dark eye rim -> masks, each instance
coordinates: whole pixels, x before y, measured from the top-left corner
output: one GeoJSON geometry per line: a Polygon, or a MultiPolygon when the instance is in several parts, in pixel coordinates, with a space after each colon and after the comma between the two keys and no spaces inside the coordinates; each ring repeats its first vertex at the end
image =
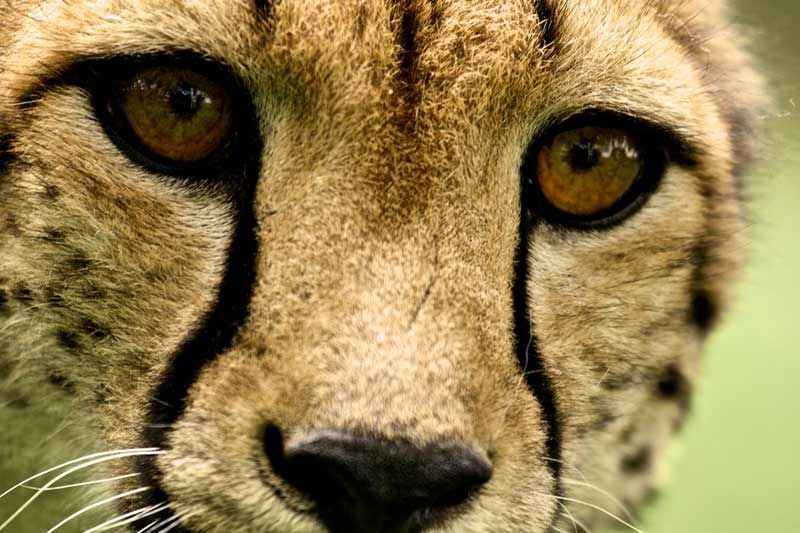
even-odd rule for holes
{"type": "Polygon", "coordinates": [[[542,219],[554,227],[577,230],[610,228],[623,222],[641,209],[658,189],[670,161],[686,159],[687,149],[674,132],[649,121],[619,113],[592,109],[572,116],[547,129],[530,143],[524,155],[521,167],[521,193],[523,197],[523,208],[528,211],[527,215],[542,219]],[[642,153],[643,167],[629,189],[611,207],[592,215],[575,215],[557,208],[544,195],[539,184],[537,166],[537,160],[541,148],[552,143],[557,135],[563,132],[587,127],[618,129],[628,132],[637,138],[642,153]]]}
{"type": "Polygon", "coordinates": [[[81,65],[84,75],[84,87],[89,92],[92,106],[97,120],[112,143],[131,161],[149,172],[170,176],[212,180],[240,172],[247,158],[247,146],[259,133],[250,93],[228,65],[188,52],[172,52],[144,55],[115,56],[88,61],[81,65]],[[115,89],[123,80],[130,78],[137,70],[153,67],[172,67],[194,71],[219,83],[228,94],[232,105],[232,120],[233,128],[223,145],[205,158],[189,162],[180,162],[161,157],[144,146],[134,133],[114,100],[115,89]]]}

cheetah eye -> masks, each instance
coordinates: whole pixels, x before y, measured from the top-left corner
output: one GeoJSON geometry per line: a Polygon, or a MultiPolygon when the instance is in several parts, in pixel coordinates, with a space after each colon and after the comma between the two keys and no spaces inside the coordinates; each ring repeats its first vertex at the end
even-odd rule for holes
{"type": "Polygon", "coordinates": [[[663,170],[665,156],[656,139],[646,131],[621,125],[599,126],[579,123],[558,128],[555,132],[546,136],[530,150],[523,165],[523,177],[534,200],[534,207],[549,221],[572,226],[591,226],[616,222],[642,205],[648,194],[653,191],[663,170]]]}
{"type": "Polygon", "coordinates": [[[186,66],[176,61],[124,61],[105,71],[101,69],[97,76],[99,88],[95,95],[95,109],[101,122],[112,139],[131,159],[153,170],[173,174],[207,173],[214,172],[230,158],[236,143],[237,101],[236,89],[227,76],[213,68],[186,66]]]}

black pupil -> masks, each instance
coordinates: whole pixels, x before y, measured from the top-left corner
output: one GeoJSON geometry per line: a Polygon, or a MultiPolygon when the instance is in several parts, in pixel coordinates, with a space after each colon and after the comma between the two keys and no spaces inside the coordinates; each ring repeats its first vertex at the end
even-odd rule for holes
{"type": "Polygon", "coordinates": [[[181,117],[187,118],[197,113],[204,102],[205,98],[205,94],[201,90],[187,84],[182,84],[177,86],[169,96],[169,103],[172,110],[175,114],[181,117]]]}
{"type": "Polygon", "coordinates": [[[594,143],[590,141],[585,141],[573,145],[569,153],[569,158],[571,166],[578,171],[586,171],[592,169],[599,161],[600,155],[594,143]]]}

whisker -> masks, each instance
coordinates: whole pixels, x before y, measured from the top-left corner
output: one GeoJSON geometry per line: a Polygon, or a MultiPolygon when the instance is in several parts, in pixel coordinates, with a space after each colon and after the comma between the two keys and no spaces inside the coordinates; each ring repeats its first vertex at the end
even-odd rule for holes
{"type": "Polygon", "coordinates": [[[171,530],[178,526],[183,520],[192,516],[197,513],[189,513],[191,514],[178,515],[172,524],[165,528],[160,530],[158,533],[166,533],[171,530]]]}
{"type": "MultiPolygon", "coordinates": [[[[580,476],[581,480],[571,479],[566,477],[561,479],[567,484],[581,486],[595,490],[604,496],[621,509],[629,521],[635,521],[635,517],[629,508],[609,491],[601,488],[595,484],[589,482],[587,478],[577,466],[569,465],[558,459],[544,457],[544,461],[556,462],[560,463],[580,476]]],[[[588,505],[588,502],[581,502],[585,505],[588,505]]]]}
{"type": "MultiPolygon", "coordinates": [[[[72,467],[53,478],[34,494],[25,502],[4,522],[0,526],[0,532],[4,529],[32,503],[40,496],[44,493],[44,490],[52,486],[58,481],[70,475],[75,472],[86,468],[93,465],[116,459],[146,455],[157,455],[165,453],[155,448],[151,448],[133,452],[127,451],[109,455],[108,453],[94,454],[95,456],[100,455],[102,456],[82,463],[72,467]]],[[[80,460],[74,460],[32,477],[24,482],[13,487],[7,491],[3,495],[31,480],[39,477],[44,474],[63,467],[67,464],[75,463],[80,460]]]]}
{"type": "Polygon", "coordinates": [[[141,475],[138,473],[132,473],[118,476],[78,483],[48,487],[39,487],[28,485],[22,485],[21,488],[38,491],[49,491],[62,490],[66,489],[111,482],[132,477],[135,477],[141,475]]]}
{"type": "MultiPolygon", "coordinates": [[[[173,525],[178,523],[181,517],[180,513],[170,517],[164,520],[156,527],[160,528],[157,530],[154,528],[152,533],[162,533],[166,527],[170,527],[173,525]]],[[[146,532],[149,533],[151,532],[146,532]]]]}
{"type": "Polygon", "coordinates": [[[36,474],[24,480],[8,489],[4,492],[0,494],[0,500],[13,491],[21,487],[38,478],[50,473],[71,465],[99,457],[104,457],[126,453],[151,452],[156,452],[159,448],[135,448],[131,449],[125,449],[108,451],[91,454],[65,462],[36,474]]]}
{"type": "Polygon", "coordinates": [[[587,481],[583,481],[566,478],[562,478],[562,481],[567,484],[589,488],[596,491],[608,499],[622,510],[626,516],[628,520],[632,521],[636,520],[633,514],[624,503],[608,491],[605,490],[587,481]]]}
{"type": "Polygon", "coordinates": [[[643,533],[642,531],[626,521],[603,508],[597,505],[573,498],[562,496],[558,496],[541,493],[537,493],[543,496],[554,498],[558,500],[565,501],[578,504],[583,505],[598,511],[615,520],[625,526],[638,533],[643,533]]]}
{"type": "Polygon", "coordinates": [[[166,503],[149,506],[129,512],[106,521],[84,532],[85,533],[93,533],[113,529],[153,515],[163,511],[170,506],[166,503]]]}
{"type": "Polygon", "coordinates": [[[577,523],[573,516],[567,507],[562,503],[556,500],[556,504],[563,510],[569,520],[571,521],[573,533],[577,533],[577,523]]]}
{"type": "Polygon", "coordinates": [[[148,533],[152,532],[154,526],[160,525],[165,521],[161,520],[155,520],[141,529],[136,532],[137,533],[148,533]]]}
{"type": "Polygon", "coordinates": [[[136,489],[130,490],[114,496],[99,501],[85,507],[67,517],[47,531],[46,533],[52,533],[57,530],[65,524],[69,522],[88,511],[114,501],[130,496],[150,490],[150,487],[142,487],[136,489]]]}
{"type": "Polygon", "coordinates": [[[574,527],[578,527],[582,530],[578,533],[591,533],[591,531],[583,522],[578,519],[571,513],[566,505],[560,502],[558,503],[567,515],[572,522],[574,527]]]}

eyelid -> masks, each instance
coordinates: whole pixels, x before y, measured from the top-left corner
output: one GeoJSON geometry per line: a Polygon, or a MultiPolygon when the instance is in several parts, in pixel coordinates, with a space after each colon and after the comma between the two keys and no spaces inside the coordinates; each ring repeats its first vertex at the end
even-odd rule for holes
{"type": "Polygon", "coordinates": [[[684,133],[680,128],[667,122],[663,122],[651,117],[638,116],[600,108],[588,108],[563,117],[555,117],[547,121],[535,137],[540,140],[551,139],[560,132],[580,127],[594,126],[624,129],[638,134],[663,146],[669,158],[669,162],[690,168],[696,165],[704,152],[700,143],[684,133]]]}

